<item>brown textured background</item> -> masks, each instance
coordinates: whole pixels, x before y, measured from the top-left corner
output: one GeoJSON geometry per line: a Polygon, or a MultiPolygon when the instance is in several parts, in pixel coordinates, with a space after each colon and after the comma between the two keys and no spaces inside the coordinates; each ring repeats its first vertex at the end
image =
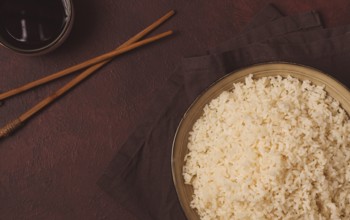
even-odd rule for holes
{"type": "MultiPolygon", "coordinates": [[[[66,42],[58,49],[50,54],[38,57],[22,57],[0,47],[0,90],[4,91],[49,74],[115,48],[171,9],[176,9],[177,15],[159,29],[157,33],[170,29],[177,30],[177,34],[170,38],[145,47],[118,58],[81,84],[72,91],[37,115],[14,135],[0,142],[0,219],[36,219],[131,219],[135,218],[98,188],[96,182],[120,146],[135,127],[147,106],[153,91],[164,83],[182,57],[202,53],[206,49],[240,32],[256,13],[269,2],[274,3],[285,15],[314,9],[320,12],[327,28],[350,24],[350,2],[346,0],[281,0],[277,1],[255,0],[222,0],[218,1],[180,0],[169,1],[143,0],[118,1],[108,0],[75,0],[76,20],[72,33],[66,42]]],[[[53,92],[73,77],[70,76],[10,99],[0,109],[0,125],[4,125],[8,120],[15,118],[40,100],[53,92]]]]}

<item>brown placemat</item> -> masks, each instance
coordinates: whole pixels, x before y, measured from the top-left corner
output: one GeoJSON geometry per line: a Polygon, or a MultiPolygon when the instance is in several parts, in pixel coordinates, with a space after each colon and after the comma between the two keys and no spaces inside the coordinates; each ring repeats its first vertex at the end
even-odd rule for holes
{"type": "Polygon", "coordinates": [[[348,27],[328,29],[323,29],[317,12],[310,12],[292,16],[283,17],[274,7],[269,5],[257,15],[251,25],[251,29],[246,29],[240,36],[230,39],[217,47],[209,50],[209,54],[183,59],[181,64],[172,75],[165,86],[156,91],[149,110],[145,114],[145,119],[128,139],[117,153],[104,174],[98,182],[101,188],[141,219],[186,219],[180,206],[172,180],[170,159],[172,143],[177,126],[187,108],[202,91],[215,81],[224,75],[238,68],[258,63],[272,61],[280,61],[295,62],[315,67],[327,72],[345,84],[349,86],[350,78],[346,71],[350,66],[347,61],[350,55],[350,37],[347,33],[348,27]],[[264,37],[259,37],[261,33],[265,33],[264,37]]]}

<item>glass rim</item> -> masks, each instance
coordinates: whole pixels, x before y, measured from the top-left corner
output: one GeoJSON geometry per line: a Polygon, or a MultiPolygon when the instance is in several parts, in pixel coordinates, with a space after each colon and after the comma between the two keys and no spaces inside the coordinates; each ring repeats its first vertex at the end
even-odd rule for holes
{"type": "Polygon", "coordinates": [[[33,49],[23,49],[12,45],[4,40],[3,41],[0,37],[0,45],[17,53],[25,55],[39,55],[47,53],[55,49],[59,46],[66,40],[68,36],[71,31],[74,21],[74,14],[73,1],[71,0],[61,0],[65,2],[67,9],[68,13],[67,14],[67,21],[60,32],[60,34],[52,41],[48,44],[44,46],[33,49]]]}

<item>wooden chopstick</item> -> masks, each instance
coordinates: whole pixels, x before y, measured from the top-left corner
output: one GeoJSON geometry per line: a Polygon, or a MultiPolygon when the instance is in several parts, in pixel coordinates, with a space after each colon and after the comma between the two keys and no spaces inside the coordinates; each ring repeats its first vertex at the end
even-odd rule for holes
{"type": "MultiPolygon", "coordinates": [[[[0,101],[21,93],[33,88],[44,84],[62,77],[71,74],[84,67],[81,63],[78,65],[74,66],[42,78],[19,87],[0,94],[0,101]]],[[[162,17],[143,30],[115,49],[115,51],[128,46],[136,42],[159,26],[175,14],[175,10],[171,10],[162,17]]],[[[91,63],[88,65],[93,65],[86,71],[90,72],[94,72],[112,60],[107,58],[108,59],[99,63],[99,64],[95,63],[91,63]]]]}
{"type": "MultiPolygon", "coordinates": [[[[41,110],[61,96],[79,83],[93,73],[98,69],[109,62],[111,59],[113,57],[131,50],[138,47],[152,42],[162,38],[168,36],[174,32],[168,31],[154,37],[135,43],[133,43],[140,39],[144,36],[149,33],[173,15],[175,11],[171,11],[167,14],[127,41],[119,47],[116,50],[101,56],[96,60],[100,60],[98,62],[94,62],[90,68],[83,72],[54,93],[43,100],[27,111],[15,120],[11,121],[2,128],[0,130],[0,139],[8,136],[23,124],[27,120],[35,114],[41,110]]],[[[54,76],[58,78],[62,76],[54,76]]],[[[54,79],[48,80],[50,81],[54,79]]]]}
{"type": "MultiPolygon", "coordinates": [[[[43,108],[59,97],[79,83],[88,76],[92,73],[92,72],[88,74],[80,74],[72,80],[58,90],[54,93],[41,101],[29,110],[20,116],[19,118],[22,122],[26,120],[43,108]]],[[[115,56],[119,55],[136,48],[147,44],[163,38],[172,34],[174,32],[170,31],[168,31],[163,33],[138,42],[122,48],[100,56],[96,58],[92,59],[94,61],[87,61],[82,64],[80,65],[86,67],[84,63],[88,63],[87,65],[89,66],[100,62],[115,56]]]]}

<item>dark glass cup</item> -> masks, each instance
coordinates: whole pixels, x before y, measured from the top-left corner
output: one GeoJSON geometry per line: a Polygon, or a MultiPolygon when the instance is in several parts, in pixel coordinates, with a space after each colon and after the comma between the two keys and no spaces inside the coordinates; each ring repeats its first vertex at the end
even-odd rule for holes
{"type": "Polygon", "coordinates": [[[33,55],[39,55],[47,53],[53,50],[63,43],[69,34],[73,24],[74,16],[73,5],[72,0],[0,0],[0,44],[7,48],[20,54],[33,55]]]}

